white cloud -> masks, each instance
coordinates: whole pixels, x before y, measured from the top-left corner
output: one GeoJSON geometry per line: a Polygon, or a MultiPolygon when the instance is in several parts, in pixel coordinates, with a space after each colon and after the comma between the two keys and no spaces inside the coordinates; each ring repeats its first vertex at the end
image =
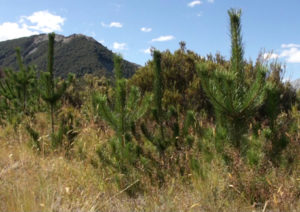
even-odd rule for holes
{"type": "Polygon", "coordinates": [[[280,50],[277,51],[281,53],[275,54],[273,53],[269,55],[266,55],[269,53],[264,54],[263,56],[266,60],[266,58],[273,59],[281,58],[282,59],[286,61],[284,62],[291,63],[300,63],[300,44],[290,43],[288,44],[282,44],[280,50]]]}
{"type": "Polygon", "coordinates": [[[300,63],[300,50],[299,48],[291,47],[293,48],[286,49],[281,52],[280,57],[285,58],[288,63],[300,63]]]}
{"type": "Polygon", "coordinates": [[[6,41],[4,40],[14,39],[22,37],[30,36],[36,34],[38,34],[38,32],[29,30],[27,25],[20,25],[19,23],[5,22],[0,25],[0,41],[6,41]]]}
{"type": "Polygon", "coordinates": [[[110,27],[122,28],[123,26],[121,23],[117,22],[111,22],[109,26],[110,27]]]}
{"type": "Polygon", "coordinates": [[[113,44],[113,48],[116,50],[126,50],[127,48],[127,44],[126,43],[122,43],[114,42],[113,44]]]}
{"type": "Polygon", "coordinates": [[[194,6],[199,5],[203,3],[199,0],[194,0],[196,1],[191,1],[193,2],[188,3],[188,7],[196,7],[194,6]]]}
{"type": "Polygon", "coordinates": [[[214,0],[206,0],[210,3],[214,3],[214,0]]]}
{"type": "Polygon", "coordinates": [[[21,16],[20,20],[17,22],[5,22],[1,24],[0,25],[0,41],[2,41],[10,39],[14,39],[22,37],[29,36],[41,33],[47,33],[55,31],[60,31],[63,29],[61,28],[64,23],[65,19],[59,16],[55,15],[52,14],[47,11],[38,11],[29,16],[21,16]]]}
{"type": "Polygon", "coordinates": [[[282,43],[281,48],[300,48],[300,45],[299,44],[295,44],[292,43],[288,44],[283,44],[282,43]]]}
{"type": "Polygon", "coordinates": [[[142,27],[140,30],[143,32],[151,32],[152,30],[152,28],[142,27]]]}
{"type": "Polygon", "coordinates": [[[152,39],[151,41],[154,42],[162,42],[169,41],[175,39],[175,37],[171,35],[167,35],[169,36],[161,36],[157,38],[152,39]]]}
{"type": "Polygon", "coordinates": [[[112,27],[118,28],[122,28],[123,26],[121,23],[117,22],[111,22],[110,24],[106,24],[103,22],[101,22],[101,24],[103,27],[114,28],[112,27]]]}
{"type": "Polygon", "coordinates": [[[285,61],[287,63],[300,63],[300,44],[297,44],[292,43],[288,44],[282,44],[280,50],[277,50],[278,53],[272,53],[274,52],[269,53],[265,53],[262,55],[265,60],[277,59],[281,59],[285,61]]]}
{"type": "Polygon", "coordinates": [[[59,16],[55,15],[52,14],[47,11],[37,11],[39,12],[35,12],[30,16],[23,16],[20,21],[22,23],[28,20],[34,25],[28,27],[31,29],[37,30],[45,33],[49,33],[55,31],[60,31],[62,30],[61,27],[64,23],[65,19],[59,16]]]}
{"type": "Polygon", "coordinates": [[[279,57],[279,55],[275,53],[264,53],[263,55],[263,59],[267,60],[278,59],[279,57]]]}
{"type": "Polygon", "coordinates": [[[149,48],[141,50],[143,53],[147,54],[151,54],[151,48],[149,46],[149,48]]]}

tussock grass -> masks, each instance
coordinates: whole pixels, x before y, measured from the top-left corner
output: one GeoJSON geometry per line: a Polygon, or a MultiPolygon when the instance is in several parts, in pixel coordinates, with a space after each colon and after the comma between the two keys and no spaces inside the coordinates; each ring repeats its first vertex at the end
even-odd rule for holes
{"type": "MultiPolygon", "coordinates": [[[[169,176],[162,188],[150,183],[146,176],[140,176],[139,180],[143,183],[144,190],[134,198],[130,198],[126,193],[126,189],[134,185],[135,181],[123,188],[119,188],[109,167],[104,167],[100,162],[96,154],[96,149],[101,143],[106,142],[114,134],[104,125],[105,130],[99,130],[99,123],[85,121],[71,149],[67,152],[63,148],[51,149],[47,126],[49,120],[46,114],[41,113],[36,116],[35,125],[41,133],[42,151],[38,152],[29,145],[30,139],[22,124],[16,129],[9,125],[0,130],[0,211],[248,211],[275,210],[288,211],[300,209],[300,180],[299,163],[294,163],[288,174],[286,168],[269,166],[265,164],[261,169],[248,165],[233,149],[229,149],[231,155],[235,155],[232,168],[226,165],[220,154],[217,154],[208,140],[202,140],[202,145],[211,150],[211,154],[200,153],[198,158],[200,166],[200,172],[191,172],[186,176],[174,175],[169,176]]],[[[298,151],[299,145],[294,140],[293,152],[298,151]]]]}

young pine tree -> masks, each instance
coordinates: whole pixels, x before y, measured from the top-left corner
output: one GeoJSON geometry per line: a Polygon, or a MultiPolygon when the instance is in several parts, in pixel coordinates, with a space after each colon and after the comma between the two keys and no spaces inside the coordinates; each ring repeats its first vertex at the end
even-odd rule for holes
{"type": "MultiPolygon", "coordinates": [[[[54,65],[54,47],[55,35],[56,34],[52,33],[48,35],[49,39],[48,50],[48,69],[46,72],[42,72],[39,82],[39,86],[35,86],[39,88],[39,95],[45,103],[49,106],[50,110],[51,124],[51,137],[52,147],[56,147],[58,144],[62,144],[62,141],[65,135],[68,141],[67,146],[69,148],[73,141],[75,136],[77,135],[73,129],[73,117],[71,113],[65,116],[61,119],[59,127],[56,133],[55,130],[55,113],[57,109],[57,104],[62,98],[67,88],[73,81],[74,77],[73,75],[69,75],[67,81],[63,80],[59,83],[54,77],[53,67],[54,65]]],[[[26,129],[32,139],[33,143],[33,147],[40,151],[41,150],[39,142],[39,133],[32,128],[30,124],[26,124],[26,129]]]]}
{"type": "Polygon", "coordinates": [[[129,183],[135,176],[132,167],[135,167],[141,161],[140,158],[142,154],[142,146],[133,138],[138,138],[138,134],[136,131],[136,124],[145,114],[148,110],[151,99],[151,95],[146,95],[142,98],[141,94],[138,88],[132,85],[127,92],[127,80],[123,78],[123,74],[121,70],[121,66],[122,58],[117,55],[114,58],[115,85],[114,98],[110,103],[106,94],[96,93],[93,96],[92,101],[95,112],[101,118],[112,128],[115,133],[115,136],[109,140],[108,146],[104,145],[97,150],[100,160],[116,170],[118,174],[121,173],[124,178],[117,181],[121,182],[121,187],[129,183]]]}
{"type": "Polygon", "coordinates": [[[231,64],[229,69],[225,69],[220,67],[212,72],[208,72],[209,63],[198,64],[197,66],[203,88],[210,100],[214,108],[217,120],[217,128],[219,132],[225,129],[227,137],[233,144],[235,147],[240,148],[242,137],[247,130],[251,118],[253,114],[263,102],[265,98],[265,91],[267,86],[265,81],[266,71],[267,69],[261,65],[257,65],[256,70],[256,77],[254,81],[249,84],[246,83],[243,55],[244,55],[244,50],[242,42],[241,29],[241,10],[230,9],[228,12],[230,19],[231,51],[231,64]]]}
{"type": "Polygon", "coordinates": [[[53,69],[54,63],[54,49],[55,33],[50,33],[49,36],[48,58],[48,68],[47,72],[43,72],[41,76],[41,85],[42,87],[41,92],[41,96],[44,101],[48,104],[50,108],[51,124],[51,131],[53,136],[55,132],[54,128],[55,124],[55,113],[57,104],[61,99],[65,92],[73,77],[71,74],[66,82],[63,80],[60,85],[56,80],[55,81],[53,69]]]}
{"type": "Polygon", "coordinates": [[[19,72],[11,69],[5,69],[5,76],[0,82],[0,93],[2,97],[2,106],[7,106],[1,109],[6,111],[6,115],[13,114],[17,115],[21,113],[26,114],[33,112],[35,103],[35,100],[37,100],[38,93],[36,88],[37,86],[37,74],[36,70],[34,66],[24,66],[21,56],[20,49],[17,47],[16,52],[17,60],[19,68],[19,72]]]}
{"type": "Polygon", "coordinates": [[[170,106],[165,109],[162,104],[162,99],[165,91],[162,79],[161,57],[161,53],[158,51],[154,51],[153,59],[154,61],[154,82],[153,86],[154,100],[154,105],[152,110],[154,119],[157,124],[157,128],[151,133],[145,123],[142,124],[141,127],[143,133],[146,138],[155,146],[159,153],[162,160],[167,160],[165,152],[169,147],[173,147],[178,150],[187,145],[191,145],[193,141],[193,137],[189,136],[189,128],[193,125],[194,121],[194,114],[192,111],[188,111],[185,115],[185,119],[183,121],[180,117],[179,111],[175,106],[170,106]],[[180,124],[183,123],[183,125],[180,124]]]}
{"type": "Polygon", "coordinates": [[[93,105],[96,110],[96,112],[101,118],[105,120],[110,127],[116,132],[116,136],[121,145],[124,146],[126,142],[130,141],[131,137],[132,129],[135,128],[135,123],[147,112],[150,102],[151,96],[146,94],[142,100],[141,94],[137,87],[131,86],[128,94],[127,89],[127,80],[123,78],[121,67],[122,58],[117,55],[114,58],[114,64],[115,78],[116,82],[114,94],[115,98],[113,102],[114,108],[110,107],[108,101],[107,96],[99,93],[95,93],[93,97],[93,105]]]}

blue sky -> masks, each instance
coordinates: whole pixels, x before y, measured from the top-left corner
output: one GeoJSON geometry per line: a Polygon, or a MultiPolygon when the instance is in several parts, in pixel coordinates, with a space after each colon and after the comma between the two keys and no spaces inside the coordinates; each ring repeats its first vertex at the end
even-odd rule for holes
{"type": "Polygon", "coordinates": [[[300,77],[300,0],[169,0],[87,0],[83,1],[57,0],[0,0],[0,41],[41,33],[54,32],[68,36],[74,33],[79,33],[91,36],[115,52],[119,52],[128,60],[143,65],[151,58],[148,49],[154,47],[160,50],[168,49],[172,51],[178,49],[180,41],[186,41],[188,49],[192,50],[203,56],[210,53],[214,54],[218,51],[229,59],[230,53],[229,22],[227,12],[228,8],[241,8],[243,12],[242,18],[243,30],[243,38],[245,49],[245,58],[255,60],[260,52],[273,52],[265,55],[271,59],[276,58],[287,66],[285,78],[295,79],[300,77]]]}

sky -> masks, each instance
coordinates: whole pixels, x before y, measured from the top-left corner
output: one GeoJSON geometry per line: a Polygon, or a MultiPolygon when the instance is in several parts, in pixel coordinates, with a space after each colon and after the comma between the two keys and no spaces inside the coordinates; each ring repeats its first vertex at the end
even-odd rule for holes
{"type": "Polygon", "coordinates": [[[67,36],[78,33],[92,37],[105,46],[117,53],[121,53],[125,59],[143,66],[151,57],[150,48],[153,47],[162,51],[167,49],[173,51],[179,48],[179,41],[185,41],[188,48],[202,56],[219,53],[229,59],[230,53],[229,20],[227,10],[231,8],[242,9],[242,31],[245,50],[245,58],[255,61],[260,53],[269,61],[276,60],[282,63],[286,68],[284,79],[295,79],[300,78],[300,0],[162,0],[69,0],[0,0],[0,41],[12,39],[36,34],[53,32],[67,36]]]}

